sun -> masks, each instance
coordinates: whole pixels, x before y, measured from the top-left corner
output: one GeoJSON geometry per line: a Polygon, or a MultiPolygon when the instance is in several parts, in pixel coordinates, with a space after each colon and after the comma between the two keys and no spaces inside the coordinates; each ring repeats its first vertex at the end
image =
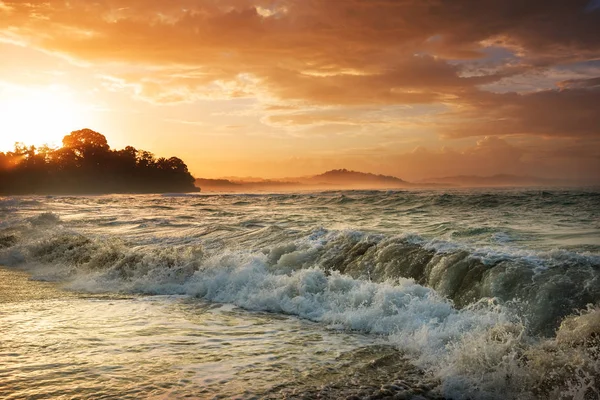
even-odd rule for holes
{"type": "Polygon", "coordinates": [[[45,144],[52,146],[60,146],[62,138],[70,132],[80,128],[91,122],[85,120],[86,114],[85,107],[77,101],[72,92],[61,87],[51,87],[46,89],[0,88],[0,151],[12,150],[16,142],[21,142],[27,145],[39,146],[45,144]]]}

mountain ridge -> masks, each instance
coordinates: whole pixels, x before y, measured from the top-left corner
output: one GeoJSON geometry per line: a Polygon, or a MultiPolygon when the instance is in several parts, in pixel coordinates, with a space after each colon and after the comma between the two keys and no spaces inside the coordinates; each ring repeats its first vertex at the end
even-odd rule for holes
{"type": "Polygon", "coordinates": [[[216,179],[197,178],[195,183],[205,191],[249,191],[256,190],[260,191],[273,190],[292,190],[359,189],[367,189],[400,188],[410,186],[411,184],[397,177],[356,171],[345,169],[333,169],[317,175],[298,177],[292,177],[280,179],[266,179],[258,178],[252,181],[242,178],[231,177],[216,179]]]}
{"type": "Polygon", "coordinates": [[[312,190],[375,189],[430,188],[475,187],[522,187],[529,186],[533,187],[548,186],[572,186],[577,183],[568,181],[530,176],[523,176],[507,174],[497,174],[488,176],[468,175],[459,175],[424,179],[419,181],[410,182],[395,176],[356,171],[343,168],[330,170],[320,174],[309,176],[281,178],[283,179],[245,178],[230,177],[217,179],[198,178],[195,183],[205,191],[278,191],[301,190],[312,190]]]}

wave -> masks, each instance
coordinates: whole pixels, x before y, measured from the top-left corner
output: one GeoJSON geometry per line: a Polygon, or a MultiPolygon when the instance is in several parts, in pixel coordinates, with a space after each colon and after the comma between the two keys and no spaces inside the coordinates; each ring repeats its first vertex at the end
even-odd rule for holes
{"type": "Polygon", "coordinates": [[[162,196],[160,197],[169,198],[191,198],[203,196],[197,193],[165,193],[160,195],[162,196]]]}
{"type": "MultiPolygon", "coordinates": [[[[227,253],[237,247],[244,254],[266,254],[266,265],[280,273],[288,273],[317,266],[325,271],[336,271],[354,278],[378,282],[401,278],[409,278],[451,300],[456,307],[462,308],[485,298],[496,298],[511,305],[527,322],[528,329],[534,334],[552,335],[564,317],[577,310],[600,301],[600,257],[597,253],[565,250],[535,251],[504,247],[469,246],[463,243],[427,238],[414,234],[393,236],[350,230],[329,230],[321,228],[304,234],[298,231],[271,226],[256,218],[239,219],[233,224],[213,224],[194,231],[201,237],[213,236],[216,240],[210,254],[227,253]],[[217,231],[230,234],[214,236],[217,231]]],[[[57,234],[53,228],[62,226],[58,214],[47,212],[27,218],[28,230],[47,230],[39,240],[22,245],[23,257],[37,261],[76,265],[85,264],[87,260],[102,257],[107,247],[90,239],[82,240],[80,235],[62,231],[57,234]]],[[[146,229],[150,226],[177,228],[195,226],[170,219],[154,217],[129,220],[103,220],[103,226],[135,225],[140,229],[146,229]]],[[[483,227],[464,230],[463,237],[492,232],[496,235],[504,232],[494,228],[483,227]]],[[[113,267],[109,258],[104,265],[96,261],[97,269],[109,269],[113,267]]],[[[19,235],[11,234],[3,247],[12,246],[19,235]]],[[[164,251],[156,240],[150,240],[157,249],[150,248],[149,252],[164,251]]],[[[122,258],[128,251],[124,248],[119,250],[122,258]]],[[[511,241],[502,235],[498,240],[511,241]]],[[[176,251],[186,253],[184,248],[176,251]]],[[[447,230],[445,225],[438,229],[447,230]]]]}
{"type": "Polygon", "coordinates": [[[195,296],[211,301],[235,304],[246,309],[290,314],[322,323],[333,329],[349,329],[388,337],[391,342],[412,355],[417,365],[437,379],[442,394],[456,399],[481,398],[530,398],[593,395],[599,382],[600,282],[600,259],[598,255],[560,250],[542,252],[526,251],[503,252],[484,248],[473,249],[454,243],[408,234],[393,237],[358,231],[317,229],[306,234],[272,226],[222,239],[210,245],[132,245],[121,239],[84,235],[64,228],[58,216],[46,213],[28,219],[28,226],[19,232],[0,235],[0,264],[22,266],[39,279],[63,281],[70,289],[94,292],[119,292],[149,294],[177,294],[195,296]]]}
{"type": "Polygon", "coordinates": [[[570,206],[587,207],[592,208],[600,205],[600,195],[597,191],[585,190],[576,191],[572,190],[566,191],[555,190],[547,192],[536,190],[521,190],[517,191],[505,190],[472,190],[456,189],[447,191],[354,191],[323,192],[312,198],[315,202],[332,204],[356,202],[368,205],[403,207],[412,207],[415,211],[421,208],[483,210],[496,208],[501,209],[510,209],[521,208],[531,210],[570,206]]]}
{"type": "MultiPolygon", "coordinates": [[[[240,231],[234,226],[220,224],[206,227],[195,234],[206,237],[218,231],[232,233],[219,236],[214,248],[203,253],[211,255],[228,254],[239,245],[244,247],[234,251],[254,257],[260,256],[271,270],[281,274],[317,267],[329,273],[335,271],[353,278],[380,283],[401,278],[412,279],[417,283],[435,290],[438,294],[452,301],[455,307],[464,308],[482,299],[494,298],[506,303],[527,321],[530,333],[551,336],[563,319],[572,312],[600,302],[600,255],[589,252],[576,252],[565,250],[539,251],[512,250],[481,247],[472,248],[448,241],[426,239],[414,234],[391,237],[357,231],[333,231],[318,229],[305,235],[273,226],[265,226],[260,220],[248,219],[237,222],[239,226],[254,228],[250,232],[240,231]]],[[[16,248],[23,254],[13,259],[20,259],[107,271],[122,267],[123,260],[127,260],[131,251],[124,246],[108,245],[74,233],[62,231],[16,248]]],[[[175,259],[153,259],[158,268],[169,268],[179,263],[179,258],[188,253],[188,246],[163,248],[153,240],[148,243],[153,246],[142,250],[163,257],[168,253],[175,259]]],[[[52,227],[61,225],[59,217],[51,213],[44,213],[27,219],[33,228],[52,231],[52,227]]],[[[143,229],[148,223],[178,227],[189,224],[176,224],[159,218],[134,221],[143,229]]],[[[19,235],[12,233],[0,239],[4,247],[15,247],[19,235]]],[[[127,266],[132,270],[139,269],[145,273],[149,267],[145,263],[127,266]]],[[[197,259],[192,264],[203,263],[204,259],[197,259]]]]}
{"type": "Polygon", "coordinates": [[[40,214],[30,218],[28,220],[32,225],[37,226],[52,226],[57,224],[60,222],[60,218],[57,214],[50,212],[47,212],[40,214]]]}
{"type": "Polygon", "coordinates": [[[15,211],[19,208],[37,206],[41,204],[38,200],[31,199],[25,198],[14,198],[0,197],[0,212],[10,212],[15,211]]]}

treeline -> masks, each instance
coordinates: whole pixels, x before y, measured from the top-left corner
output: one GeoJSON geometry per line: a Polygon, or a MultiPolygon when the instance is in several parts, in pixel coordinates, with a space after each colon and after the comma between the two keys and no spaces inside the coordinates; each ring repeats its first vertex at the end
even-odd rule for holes
{"type": "Polygon", "coordinates": [[[47,146],[37,147],[17,144],[12,152],[0,153],[0,194],[7,195],[30,194],[85,194],[191,192],[200,190],[194,185],[194,179],[183,161],[176,157],[156,159],[152,153],[128,146],[121,150],[111,150],[105,136],[90,129],[82,129],[71,133],[63,138],[62,147],[54,149],[47,146]]]}

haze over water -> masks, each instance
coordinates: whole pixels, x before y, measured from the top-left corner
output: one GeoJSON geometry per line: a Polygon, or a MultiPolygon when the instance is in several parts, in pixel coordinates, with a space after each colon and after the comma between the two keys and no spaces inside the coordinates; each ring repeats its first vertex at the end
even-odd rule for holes
{"type": "Polygon", "coordinates": [[[0,203],[0,261],[3,286],[0,301],[0,397],[138,398],[142,397],[253,398],[339,398],[369,395],[464,399],[597,398],[600,370],[598,335],[600,328],[600,195],[597,190],[459,189],[446,191],[348,191],[294,194],[61,196],[1,198],[0,203]]]}

